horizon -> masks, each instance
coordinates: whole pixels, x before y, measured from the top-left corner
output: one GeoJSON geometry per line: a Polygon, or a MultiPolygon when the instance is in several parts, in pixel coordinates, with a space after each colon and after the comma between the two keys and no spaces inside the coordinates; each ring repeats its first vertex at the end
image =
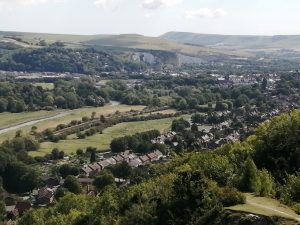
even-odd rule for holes
{"type": "Polygon", "coordinates": [[[29,31],[9,30],[0,30],[0,32],[4,32],[9,33],[9,32],[16,33],[38,34],[51,35],[63,35],[82,36],[113,36],[130,35],[134,35],[148,37],[159,38],[164,35],[168,33],[187,33],[201,35],[207,35],[226,36],[242,36],[240,37],[246,36],[244,37],[251,36],[267,37],[284,36],[300,36],[300,32],[299,34],[274,34],[270,35],[250,34],[232,34],[212,33],[200,33],[185,31],[168,31],[159,35],[155,36],[146,35],[138,33],[103,33],[89,34],[69,33],[57,33],[41,32],[29,31]]]}
{"type": "Polygon", "coordinates": [[[300,2],[296,0],[290,0],[288,4],[282,0],[254,0],[250,2],[246,1],[228,0],[199,0],[196,2],[192,0],[80,0],[0,0],[0,30],[14,31],[36,33],[86,35],[109,34],[115,35],[120,34],[140,34],[146,36],[156,37],[170,31],[176,31],[194,33],[207,34],[253,36],[296,35],[300,35],[300,28],[297,21],[300,21],[299,9],[300,11],[300,2]]]}

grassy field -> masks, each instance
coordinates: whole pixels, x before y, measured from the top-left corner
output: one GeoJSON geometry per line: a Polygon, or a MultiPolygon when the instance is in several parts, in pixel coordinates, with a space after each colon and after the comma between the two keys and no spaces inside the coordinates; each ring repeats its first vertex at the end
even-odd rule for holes
{"type": "Polygon", "coordinates": [[[227,209],[238,211],[248,212],[250,213],[268,216],[274,216],[286,218],[295,220],[296,221],[300,222],[300,216],[298,215],[292,210],[288,207],[284,205],[283,205],[278,201],[274,199],[262,197],[255,197],[254,195],[250,194],[246,194],[246,204],[230,207],[227,209]]]}
{"type": "MultiPolygon", "coordinates": [[[[91,116],[92,112],[96,112],[96,116],[105,115],[111,114],[117,111],[124,112],[129,111],[132,109],[136,110],[140,110],[144,108],[144,106],[139,106],[117,105],[107,105],[103,107],[92,108],[84,108],[73,110],[67,110],[63,112],[67,115],[62,117],[49,120],[41,122],[35,124],[39,131],[44,130],[48,128],[54,128],[59,124],[63,124],[68,123],[73,120],[78,120],[85,116],[91,116]]],[[[38,112],[34,112],[24,113],[15,114],[7,113],[0,114],[0,126],[9,126],[25,122],[29,120],[36,120],[41,118],[46,117],[52,116],[62,112],[63,111],[53,111],[49,112],[43,111],[38,112]]],[[[14,130],[0,135],[0,142],[14,137],[16,130],[14,130]]],[[[32,126],[26,126],[21,129],[24,133],[28,133],[32,126]]]]}
{"type": "Polygon", "coordinates": [[[49,89],[50,90],[54,89],[54,84],[52,83],[33,83],[32,85],[36,86],[40,86],[44,89],[49,89]]]}
{"type": "Polygon", "coordinates": [[[60,113],[62,111],[35,111],[37,112],[32,112],[14,113],[10,113],[6,112],[4,113],[0,113],[0,128],[2,128],[18,124],[26,122],[33,120],[41,119],[42,118],[54,116],[60,113]]]}
{"type": "Polygon", "coordinates": [[[151,113],[145,113],[141,115],[144,116],[149,116],[150,114],[154,115],[159,113],[160,114],[165,114],[163,115],[168,114],[174,114],[178,111],[174,109],[166,109],[168,110],[163,110],[151,113]]]}
{"type": "MultiPolygon", "coordinates": [[[[69,154],[76,151],[78,148],[85,149],[90,146],[95,147],[99,150],[105,150],[109,149],[109,146],[112,139],[128,135],[132,135],[139,132],[142,132],[154,129],[160,130],[161,132],[165,131],[169,129],[174,118],[168,118],[166,119],[154,120],[137,122],[121,123],[109,128],[105,129],[102,134],[97,134],[82,140],[83,139],[77,139],[75,135],[69,136],[67,140],[61,141],[58,143],[46,142],[42,143],[39,151],[34,152],[30,152],[30,155],[35,156],[42,156],[50,152],[53,148],[57,148],[64,151],[65,153],[69,154]]],[[[185,118],[189,118],[189,116],[184,116],[185,118]]]]}

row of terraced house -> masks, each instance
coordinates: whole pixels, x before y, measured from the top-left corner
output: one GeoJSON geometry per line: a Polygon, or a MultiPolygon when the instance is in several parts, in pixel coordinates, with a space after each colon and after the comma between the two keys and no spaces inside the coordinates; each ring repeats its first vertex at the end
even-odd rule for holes
{"type": "Polygon", "coordinates": [[[131,153],[128,151],[97,162],[85,165],[81,168],[81,170],[87,177],[92,176],[105,169],[106,167],[117,164],[117,163],[126,162],[132,167],[137,167],[153,162],[157,161],[163,158],[165,156],[158,150],[155,151],[144,155],[139,156],[134,153],[131,153]]]}

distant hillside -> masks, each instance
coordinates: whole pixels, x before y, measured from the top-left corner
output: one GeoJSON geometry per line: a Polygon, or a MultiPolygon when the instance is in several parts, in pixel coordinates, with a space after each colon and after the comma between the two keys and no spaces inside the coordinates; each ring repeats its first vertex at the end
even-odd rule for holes
{"type": "Polygon", "coordinates": [[[231,35],[202,34],[182,32],[169,32],[161,36],[161,38],[182,43],[199,45],[208,47],[228,49],[234,50],[274,50],[287,49],[291,50],[300,51],[300,35],[285,35],[269,36],[231,35]]]}
{"type": "Polygon", "coordinates": [[[252,55],[239,52],[231,51],[222,51],[206,47],[188,44],[184,44],[160,38],[154,37],[149,37],[140,35],[130,34],[126,34],[124,35],[109,35],[96,38],[92,40],[83,42],[84,44],[93,45],[123,47],[139,49],[158,50],[168,51],[173,52],[179,53],[190,56],[202,57],[209,56],[230,56],[234,57],[238,56],[243,57],[248,57],[252,55]]]}
{"type": "Polygon", "coordinates": [[[239,51],[211,49],[211,48],[188,44],[183,44],[157,37],[150,37],[134,34],[112,35],[73,35],[51,34],[28,33],[16,32],[0,32],[0,41],[5,39],[7,41],[11,40],[11,41],[15,42],[17,38],[23,40],[18,44],[36,44],[43,40],[49,43],[60,41],[65,43],[72,47],[93,46],[99,47],[100,46],[105,46],[122,48],[152,50],[158,50],[167,51],[175,53],[178,53],[189,56],[202,57],[249,57],[254,56],[248,53],[239,52],[239,51]]]}

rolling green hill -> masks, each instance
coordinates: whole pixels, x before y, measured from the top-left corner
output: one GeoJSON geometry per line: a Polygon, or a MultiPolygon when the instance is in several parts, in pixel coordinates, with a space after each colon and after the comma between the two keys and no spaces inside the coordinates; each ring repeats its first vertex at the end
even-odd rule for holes
{"type": "Polygon", "coordinates": [[[289,49],[297,51],[300,51],[300,35],[286,35],[266,36],[244,35],[223,35],[207,34],[203,34],[183,32],[169,32],[161,36],[161,38],[182,43],[186,43],[205,46],[208,47],[228,49],[259,50],[270,50],[289,49]]]}
{"type": "Polygon", "coordinates": [[[190,56],[201,57],[208,57],[212,56],[223,57],[249,57],[254,56],[251,54],[233,50],[220,50],[196,45],[179,43],[174,41],[167,40],[159,37],[150,37],[134,34],[110,35],[75,35],[53,34],[26,33],[18,32],[0,32],[0,41],[12,42],[12,43],[21,45],[23,47],[27,47],[29,46],[36,47],[36,44],[43,40],[47,43],[52,43],[58,41],[65,42],[68,46],[79,47],[87,46],[98,47],[103,47],[126,48],[130,49],[153,50],[159,50],[172,52],[190,56]]]}

